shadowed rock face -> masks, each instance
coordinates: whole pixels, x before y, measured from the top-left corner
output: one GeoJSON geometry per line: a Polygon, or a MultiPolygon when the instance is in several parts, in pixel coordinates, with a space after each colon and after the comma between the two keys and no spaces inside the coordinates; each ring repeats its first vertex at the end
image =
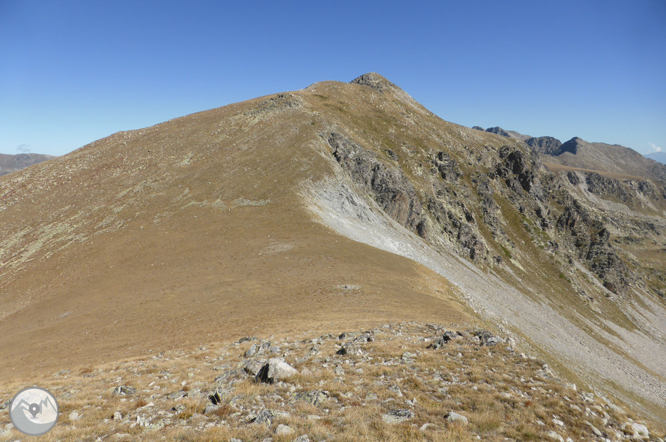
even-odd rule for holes
{"type": "Polygon", "coordinates": [[[533,148],[536,152],[540,154],[553,155],[557,155],[562,145],[562,143],[555,138],[546,136],[544,137],[533,137],[526,140],[526,144],[533,148]]]}
{"type": "Polygon", "coordinates": [[[425,221],[421,204],[411,183],[406,178],[400,169],[386,165],[378,160],[376,155],[354,143],[341,134],[333,132],[328,138],[328,142],[333,150],[333,155],[340,165],[350,174],[352,179],[373,194],[374,199],[386,213],[398,222],[409,229],[416,232],[421,236],[425,236],[426,232],[425,221]]]}

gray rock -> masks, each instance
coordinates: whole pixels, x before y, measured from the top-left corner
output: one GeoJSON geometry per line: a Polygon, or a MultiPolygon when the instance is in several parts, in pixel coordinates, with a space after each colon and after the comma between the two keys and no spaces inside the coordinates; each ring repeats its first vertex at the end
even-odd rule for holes
{"type": "Polygon", "coordinates": [[[114,388],[113,393],[115,395],[121,396],[128,395],[132,395],[136,393],[136,389],[134,387],[124,386],[118,386],[114,388]]]}
{"type": "Polygon", "coordinates": [[[205,407],[204,414],[205,415],[212,413],[220,407],[219,405],[209,404],[205,407]]]}
{"type": "Polygon", "coordinates": [[[308,391],[296,393],[294,396],[295,399],[309,403],[313,405],[317,405],[326,400],[328,396],[324,392],[317,390],[312,391],[308,391]]]}
{"type": "Polygon", "coordinates": [[[113,420],[118,421],[122,420],[123,417],[121,413],[122,412],[116,411],[113,416],[113,420]]]}
{"type": "Polygon", "coordinates": [[[229,442],[243,442],[239,439],[235,438],[231,438],[229,442]]]}
{"type": "Polygon", "coordinates": [[[186,397],[188,393],[182,390],[170,394],[166,397],[171,400],[175,400],[186,397]]]}
{"type": "Polygon", "coordinates": [[[333,371],[335,375],[340,376],[344,376],[345,374],[345,373],[344,369],[340,366],[336,366],[333,371]]]}
{"type": "Polygon", "coordinates": [[[259,339],[257,338],[253,336],[254,337],[244,337],[238,340],[237,342],[238,344],[251,341],[255,341],[259,339]]]}
{"type": "Polygon", "coordinates": [[[270,424],[272,421],[276,416],[276,414],[271,410],[267,409],[263,409],[257,414],[255,418],[251,420],[252,423],[261,424],[270,424]]]}
{"type": "Polygon", "coordinates": [[[258,375],[261,369],[268,361],[264,359],[247,359],[244,364],[244,369],[249,375],[256,376],[258,375]]]}
{"type": "Polygon", "coordinates": [[[293,434],[294,430],[288,426],[287,425],[279,424],[275,430],[275,434],[278,435],[286,435],[293,434]]]}
{"type": "Polygon", "coordinates": [[[81,415],[76,411],[72,411],[68,416],[70,421],[75,421],[81,418],[81,415]]]}
{"type": "Polygon", "coordinates": [[[302,435],[298,437],[292,442],[310,442],[309,436],[307,435],[302,435]]]}
{"type": "Polygon", "coordinates": [[[257,344],[253,344],[245,353],[244,356],[247,358],[252,357],[256,355],[259,349],[259,347],[257,344]]]}
{"type": "Polygon", "coordinates": [[[355,343],[351,341],[348,341],[341,345],[343,346],[336,352],[336,354],[341,355],[363,355],[364,353],[362,349],[356,345],[355,344],[355,343]]]}
{"type": "Polygon", "coordinates": [[[557,433],[554,431],[550,431],[547,433],[547,437],[553,440],[554,440],[561,442],[565,442],[562,436],[557,433]]]}
{"type": "Polygon", "coordinates": [[[397,385],[390,385],[388,389],[389,391],[395,394],[399,397],[403,397],[403,395],[400,389],[397,385]]]}
{"type": "Polygon", "coordinates": [[[504,341],[502,339],[494,336],[490,333],[481,329],[480,331],[475,332],[475,335],[481,340],[481,345],[490,346],[494,346],[504,341]]]}
{"type": "Polygon", "coordinates": [[[416,415],[411,410],[405,409],[395,409],[397,410],[392,410],[382,416],[383,421],[389,424],[394,424],[401,423],[407,420],[411,419],[416,415]]]}
{"type": "Polygon", "coordinates": [[[401,358],[406,361],[408,360],[412,360],[418,356],[414,353],[408,352],[404,352],[401,358]]]}
{"type": "Polygon", "coordinates": [[[649,439],[649,433],[648,429],[645,425],[637,423],[630,423],[629,428],[632,434],[632,437],[636,439],[649,439]]]}
{"type": "Polygon", "coordinates": [[[290,365],[282,358],[271,358],[261,369],[255,378],[259,381],[267,383],[274,383],[277,381],[298,375],[300,373],[290,365]]]}
{"type": "Polygon", "coordinates": [[[374,338],[371,333],[366,332],[356,337],[352,340],[352,342],[362,344],[362,343],[366,343],[373,342],[374,338]]]}
{"type": "Polygon", "coordinates": [[[222,373],[215,378],[215,382],[219,384],[233,385],[234,384],[242,381],[246,379],[249,375],[242,369],[235,369],[231,370],[227,370],[222,373]]]}
{"type": "Polygon", "coordinates": [[[468,419],[464,416],[460,414],[451,411],[444,417],[450,422],[458,423],[464,425],[468,425],[468,419]]]}

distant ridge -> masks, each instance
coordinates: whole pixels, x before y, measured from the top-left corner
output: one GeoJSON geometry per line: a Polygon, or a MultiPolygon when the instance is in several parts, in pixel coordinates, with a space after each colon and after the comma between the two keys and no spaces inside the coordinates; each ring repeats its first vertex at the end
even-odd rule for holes
{"type": "Polygon", "coordinates": [[[666,152],[656,152],[649,154],[645,155],[646,158],[651,159],[660,163],[665,164],[666,164],[666,152]]]}
{"type": "Polygon", "coordinates": [[[35,164],[55,158],[54,156],[48,155],[28,153],[22,153],[16,155],[0,154],[0,176],[15,172],[35,164]]]}
{"type": "Polygon", "coordinates": [[[537,137],[530,137],[514,131],[508,131],[499,127],[484,129],[478,126],[472,128],[523,141],[540,155],[542,161],[568,167],[593,170],[607,173],[633,175],[666,182],[666,153],[660,152],[644,156],[632,149],[619,145],[589,142],[577,137],[572,138],[564,143],[557,139],[549,136],[537,137]],[[648,161],[651,159],[657,162],[648,161]]]}

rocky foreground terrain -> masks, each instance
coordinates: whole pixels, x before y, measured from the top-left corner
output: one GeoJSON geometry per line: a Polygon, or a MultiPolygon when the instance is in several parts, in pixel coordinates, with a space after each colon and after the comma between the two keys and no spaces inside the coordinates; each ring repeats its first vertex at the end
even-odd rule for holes
{"type": "MultiPolygon", "coordinates": [[[[170,351],[104,366],[59,371],[41,380],[58,399],[62,414],[54,430],[39,440],[126,441],[139,440],[298,441],[412,440],[417,441],[511,441],[515,440],[596,441],[650,440],[661,442],[663,437],[636,415],[603,396],[560,380],[543,361],[518,351],[512,339],[503,339],[483,330],[456,330],[439,325],[411,323],[389,323],[370,330],[317,336],[311,332],[289,337],[245,337],[231,344],[197,348],[189,351],[170,351]]],[[[4,440],[22,439],[9,422],[6,400],[11,390],[4,386],[0,392],[0,437],[4,440]]]]}

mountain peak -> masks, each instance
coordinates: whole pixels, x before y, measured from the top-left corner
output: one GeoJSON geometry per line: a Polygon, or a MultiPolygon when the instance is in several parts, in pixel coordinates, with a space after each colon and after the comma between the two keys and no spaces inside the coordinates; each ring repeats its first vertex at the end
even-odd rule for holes
{"type": "Polygon", "coordinates": [[[399,87],[391,82],[381,75],[375,72],[371,72],[362,75],[354,79],[349,83],[368,86],[379,91],[379,92],[383,92],[387,89],[391,89],[395,88],[399,89],[399,87]]]}

